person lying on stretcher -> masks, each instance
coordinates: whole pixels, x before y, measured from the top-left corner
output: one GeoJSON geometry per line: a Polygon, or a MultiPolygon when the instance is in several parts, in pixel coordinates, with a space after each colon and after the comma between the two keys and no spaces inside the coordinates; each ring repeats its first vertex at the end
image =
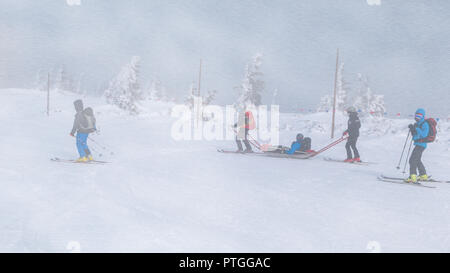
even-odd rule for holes
{"type": "Polygon", "coordinates": [[[295,154],[303,154],[314,153],[315,151],[311,149],[311,138],[307,137],[305,138],[302,134],[298,133],[296,137],[296,141],[292,142],[291,147],[279,146],[274,146],[264,145],[263,147],[263,151],[266,152],[270,152],[288,154],[292,155],[295,154]]]}

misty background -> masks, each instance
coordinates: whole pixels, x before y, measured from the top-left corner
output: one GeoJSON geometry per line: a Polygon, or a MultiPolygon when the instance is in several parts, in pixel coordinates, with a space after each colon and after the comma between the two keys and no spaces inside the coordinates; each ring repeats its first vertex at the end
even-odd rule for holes
{"type": "Polygon", "coordinates": [[[238,96],[234,88],[242,82],[246,65],[257,52],[264,55],[262,69],[266,86],[262,102],[271,104],[273,91],[277,89],[276,103],[280,104],[282,111],[296,111],[300,108],[316,109],[321,97],[333,92],[336,55],[336,49],[340,48],[341,62],[345,63],[345,77],[352,87],[358,72],[367,76],[373,93],[384,94],[388,113],[410,113],[423,106],[431,115],[450,116],[450,86],[449,82],[450,62],[450,1],[416,1],[382,0],[380,5],[369,5],[367,0],[317,0],[313,1],[263,0],[242,1],[190,0],[126,0],[81,0],[79,5],[69,5],[74,0],[1,0],[0,5],[0,88],[31,87],[39,70],[51,71],[63,65],[74,76],[82,74],[84,89],[97,91],[106,85],[134,55],[142,57],[142,86],[156,76],[171,93],[182,99],[187,96],[192,82],[197,83],[199,60],[203,60],[202,90],[218,90],[216,104],[232,104],[238,96]]]}

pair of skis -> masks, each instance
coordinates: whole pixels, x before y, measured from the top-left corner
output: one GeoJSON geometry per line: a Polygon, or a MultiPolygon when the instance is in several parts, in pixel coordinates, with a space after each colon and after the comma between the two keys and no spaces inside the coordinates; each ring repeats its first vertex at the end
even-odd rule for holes
{"type": "Polygon", "coordinates": [[[310,155],[308,154],[295,154],[293,155],[280,153],[270,152],[253,152],[249,153],[236,151],[232,151],[220,149],[216,150],[221,153],[232,154],[236,154],[253,155],[270,157],[281,158],[285,158],[302,159],[306,159],[310,157],[310,155]]]}
{"type": "Polygon", "coordinates": [[[410,182],[406,182],[404,178],[393,177],[389,177],[382,175],[380,175],[377,179],[384,182],[393,183],[408,185],[418,186],[430,188],[436,188],[435,186],[423,184],[426,183],[450,183],[450,181],[437,180],[433,179],[430,178],[430,179],[426,181],[410,182]]]}
{"type": "Polygon", "coordinates": [[[67,159],[63,159],[56,157],[54,158],[49,159],[54,162],[70,163],[81,164],[106,164],[111,162],[95,160],[84,162],[80,162],[76,160],[67,159]]]}
{"type": "Polygon", "coordinates": [[[377,164],[373,162],[359,161],[346,162],[346,161],[339,159],[337,159],[326,157],[323,159],[326,161],[342,163],[358,165],[368,165],[377,164]]]}

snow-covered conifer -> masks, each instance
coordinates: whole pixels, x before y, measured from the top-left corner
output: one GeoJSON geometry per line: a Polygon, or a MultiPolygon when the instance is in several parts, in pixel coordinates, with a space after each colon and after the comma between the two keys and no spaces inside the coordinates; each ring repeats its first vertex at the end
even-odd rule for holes
{"type": "MultiPolygon", "coordinates": [[[[344,76],[344,62],[339,67],[337,72],[336,93],[336,110],[338,111],[345,112],[349,105],[349,98],[348,93],[350,89],[349,85],[344,76]]],[[[321,98],[321,100],[317,109],[318,112],[324,112],[332,110],[333,106],[334,96],[330,95],[326,95],[321,98]]]]}
{"type": "Polygon", "coordinates": [[[116,105],[121,108],[133,114],[137,114],[138,112],[136,102],[143,99],[143,95],[139,84],[140,64],[140,57],[134,56],[129,63],[124,66],[119,73],[110,83],[108,89],[104,92],[104,96],[108,103],[116,105]]]}
{"type": "Polygon", "coordinates": [[[332,110],[333,106],[333,99],[330,95],[326,95],[322,97],[318,107],[317,110],[319,112],[327,112],[331,110],[332,110]]]}
{"type": "Polygon", "coordinates": [[[344,75],[344,63],[342,63],[339,67],[337,75],[337,80],[336,101],[336,108],[338,111],[345,112],[349,105],[348,99],[349,101],[348,94],[349,89],[348,82],[345,80],[344,75]]]}
{"type": "Polygon", "coordinates": [[[37,89],[35,90],[46,91],[48,87],[48,73],[46,73],[43,69],[39,69],[36,75],[34,85],[33,83],[33,88],[37,89]]]}
{"type": "Polygon", "coordinates": [[[166,97],[166,93],[165,88],[162,83],[158,78],[151,80],[149,91],[148,89],[148,96],[150,100],[157,101],[162,101],[167,99],[166,97]]]}
{"type": "Polygon", "coordinates": [[[69,74],[64,64],[57,69],[55,74],[53,76],[53,88],[57,90],[64,91],[75,92],[75,85],[73,79],[69,74]]]}
{"type": "Polygon", "coordinates": [[[262,104],[262,93],[264,90],[265,84],[262,79],[263,73],[261,72],[262,58],[262,54],[256,54],[253,59],[251,63],[246,66],[245,76],[241,84],[238,88],[240,95],[235,105],[238,107],[243,108],[254,106],[258,106],[262,104]]]}
{"type": "Polygon", "coordinates": [[[374,94],[369,86],[367,77],[365,77],[361,74],[358,74],[358,93],[353,105],[356,109],[366,115],[378,117],[382,117],[386,111],[384,99],[383,95],[374,94]]]}

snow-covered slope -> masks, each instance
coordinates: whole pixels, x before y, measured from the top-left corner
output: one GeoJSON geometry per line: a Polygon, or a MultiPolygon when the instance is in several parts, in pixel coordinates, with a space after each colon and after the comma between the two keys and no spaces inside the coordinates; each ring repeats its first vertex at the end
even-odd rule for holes
{"type": "MultiPolygon", "coordinates": [[[[438,184],[436,189],[384,183],[376,180],[377,174],[403,175],[395,169],[406,134],[407,120],[372,121],[365,123],[359,147],[364,160],[378,163],[368,166],[349,165],[323,161],[323,156],[345,158],[343,144],[312,160],[296,160],[216,153],[218,147],[234,149],[234,142],[174,141],[170,136],[170,129],[173,121],[168,114],[170,105],[153,104],[144,115],[131,117],[95,98],[84,98],[85,104],[95,107],[100,133],[92,139],[114,151],[113,155],[91,142],[96,158],[111,161],[109,165],[85,165],[50,162],[50,157],[77,158],[74,139],[69,136],[74,114],[72,102],[77,96],[59,93],[52,95],[52,109],[50,117],[45,116],[45,94],[34,90],[0,90],[0,119],[2,123],[0,169],[0,251],[39,251],[63,252],[74,245],[86,252],[106,251],[181,252],[344,252],[365,252],[373,248],[386,252],[413,251],[450,252],[450,184],[438,184]]],[[[317,113],[309,115],[282,114],[281,122],[281,143],[288,145],[299,131],[311,137],[315,149],[329,143],[329,115],[317,113]]],[[[449,166],[450,125],[442,122],[439,142],[431,145],[424,155],[424,161],[428,170],[434,177],[450,179],[449,166]]],[[[340,124],[345,124],[345,117],[340,117],[340,124]]],[[[345,125],[338,125],[339,134],[345,125]]]]}

